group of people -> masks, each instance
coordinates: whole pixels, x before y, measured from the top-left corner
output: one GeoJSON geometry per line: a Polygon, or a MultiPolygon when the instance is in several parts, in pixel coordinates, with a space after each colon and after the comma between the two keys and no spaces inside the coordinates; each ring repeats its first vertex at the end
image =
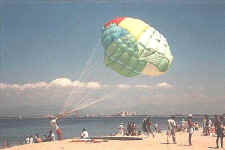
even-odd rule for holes
{"type": "Polygon", "coordinates": [[[129,121],[127,125],[127,131],[126,135],[129,136],[136,136],[137,134],[137,127],[135,122],[131,122],[129,121]]]}
{"type": "MultiPolygon", "coordinates": [[[[188,133],[188,143],[190,147],[192,144],[192,136],[195,130],[198,130],[198,123],[194,122],[193,122],[192,118],[192,114],[189,114],[186,122],[184,119],[182,119],[181,124],[180,131],[187,131],[188,133]]],[[[178,125],[175,120],[175,117],[174,116],[170,116],[168,119],[168,123],[167,138],[167,142],[169,145],[169,138],[172,137],[173,143],[176,144],[176,133],[178,130],[178,125]]]]}
{"type": "MultiPolygon", "coordinates": [[[[213,123],[206,114],[202,121],[203,135],[210,135],[212,130],[210,129],[214,129],[214,133],[217,138],[216,141],[216,145],[218,149],[219,147],[219,139],[221,148],[223,148],[223,138],[225,135],[225,123],[224,116],[222,115],[215,115],[213,123]]],[[[181,128],[184,132],[186,128],[187,129],[188,135],[188,142],[191,147],[192,143],[192,136],[195,130],[198,130],[199,127],[198,124],[199,123],[193,122],[191,113],[190,115],[189,113],[187,120],[187,123],[184,119],[183,121],[182,119],[181,128]]],[[[170,116],[168,120],[167,140],[167,143],[169,143],[169,138],[172,137],[173,143],[177,144],[176,143],[176,134],[178,127],[177,122],[176,124],[175,118],[174,116],[170,116]]]]}
{"type": "Polygon", "coordinates": [[[128,121],[127,126],[126,128],[123,122],[120,123],[119,128],[119,134],[123,136],[126,136],[124,135],[129,136],[134,136],[138,134],[137,131],[137,127],[135,122],[132,122],[128,121]]]}
{"type": "Polygon", "coordinates": [[[161,131],[158,124],[157,123],[153,125],[152,118],[150,117],[146,117],[148,118],[144,118],[142,122],[142,127],[144,134],[151,135],[154,137],[155,137],[155,133],[160,133],[161,131]]]}
{"type": "Polygon", "coordinates": [[[60,127],[59,126],[57,121],[59,118],[58,116],[54,117],[53,116],[49,116],[48,118],[50,122],[49,121],[50,127],[50,129],[47,135],[43,135],[43,137],[39,136],[39,134],[37,134],[34,136],[30,135],[32,136],[26,136],[24,142],[26,144],[30,144],[44,142],[55,141],[56,139],[55,134],[55,132],[57,136],[57,140],[62,140],[62,132],[60,127]]]}
{"type": "Polygon", "coordinates": [[[128,121],[126,128],[124,124],[124,123],[121,122],[119,128],[119,134],[123,136],[136,136],[142,134],[142,132],[143,130],[143,133],[149,135],[153,135],[151,136],[155,137],[155,133],[160,133],[161,131],[157,123],[153,125],[152,122],[152,118],[150,117],[146,117],[148,118],[144,118],[142,122],[142,127],[142,131],[141,130],[138,130],[138,128],[135,122],[128,121]]]}
{"type": "Polygon", "coordinates": [[[217,137],[216,142],[217,148],[219,148],[219,138],[221,142],[220,144],[222,148],[223,146],[223,138],[225,135],[225,124],[224,115],[216,115],[214,116],[214,120],[212,121],[208,115],[204,115],[203,119],[202,120],[203,135],[206,136],[215,136],[217,137]]]}
{"type": "Polygon", "coordinates": [[[204,115],[202,121],[203,135],[206,136],[213,135],[215,132],[215,128],[214,128],[212,120],[210,119],[208,115],[204,115]]]}
{"type": "MultiPolygon", "coordinates": [[[[193,115],[189,114],[186,122],[183,118],[179,127],[178,124],[175,120],[175,116],[170,116],[167,121],[168,122],[168,126],[166,134],[167,134],[167,142],[169,145],[170,141],[171,136],[174,144],[176,144],[176,132],[181,131],[187,131],[188,133],[188,143],[191,147],[192,143],[192,136],[195,130],[198,130],[199,127],[197,122],[193,122],[192,116],[193,115]]],[[[215,133],[216,137],[217,135],[216,144],[217,148],[219,148],[219,139],[220,141],[220,146],[223,147],[223,139],[225,132],[225,123],[224,116],[220,115],[215,115],[214,121],[212,122],[207,115],[205,115],[202,121],[203,135],[210,135],[211,132],[214,127],[215,133]]],[[[55,141],[55,137],[54,133],[56,133],[58,141],[62,139],[62,132],[57,122],[58,117],[49,117],[50,122],[50,126],[51,128],[48,135],[45,135],[43,139],[37,134],[33,137],[34,136],[28,136],[24,139],[26,144],[38,143],[48,141],[55,141]]],[[[151,116],[143,119],[142,124],[142,130],[144,134],[151,135],[152,135],[154,138],[156,133],[160,133],[161,132],[159,127],[158,124],[153,124],[151,116]]],[[[120,135],[133,136],[140,135],[142,131],[137,131],[137,126],[135,122],[132,122],[128,121],[126,129],[123,123],[120,123],[119,130],[120,135]]],[[[88,133],[87,131],[84,127],[81,133],[81,138],[86,139],[84,138],[88,138],[88,133]]]]}
{"type": "Polygon", "coordinates": [[[26,136],[25,138],[25,142],[23,143],[28,144],[38,143],[42,142],[42,140],[40,136],[38,135],[40,134],[36,134],[35,136],[30,135],[32,136],[26,136]]]}

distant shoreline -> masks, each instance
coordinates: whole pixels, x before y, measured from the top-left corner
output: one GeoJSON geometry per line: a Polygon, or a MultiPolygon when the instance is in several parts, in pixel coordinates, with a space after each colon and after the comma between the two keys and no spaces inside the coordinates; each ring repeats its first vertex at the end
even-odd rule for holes
{"type": "MultiPolygon", "coordinates": [[[[140,118],[138,117],[142,118],[150,116],[153,118],[166,118],[171,115],[127,115],[123,116],[119,115],[104,115],[102,116],[88,116],[72,117],[65,117],[65,119],[93,119],[110,118],[140,118]]],[[[27,117],[19,116],[21,117],[15,116],[0,116],[0,120],[8,120],[13,119],[17,120],[30,119],[45,119],[48,117],[34,116],[36,117],[30,116],[32,117],[27,117]]],[[[193,114],[193,118],[201,118],[206,114],[193,114]]],[[[170,114],[177,118],[185,118],[188,116],[186,115],[176,115],[170,114]]],[[[215,114],[208,114],[209,118],[214,117],[215,114]]]]}

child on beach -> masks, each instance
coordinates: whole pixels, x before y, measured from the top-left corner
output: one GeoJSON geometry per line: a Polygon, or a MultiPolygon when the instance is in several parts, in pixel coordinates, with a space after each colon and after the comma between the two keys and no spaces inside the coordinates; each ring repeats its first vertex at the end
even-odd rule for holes
{"type": "Polygon", "coordinates": [[[35,139],[36,143],[41,143],[42,141],[41,136],[40,138],[39,134],[36,134],[36,141],[35,139]]]}
{"type": "Polygon", "coordinates": [[[30,142],[29,136],[26,136],[25,139],[25,144],[29,144],[30,142]]]}
{"type": "Polygon", "coordinates": [[[88,138],[88,133],[86,129],[84,128],[83,127],[81,134],[81,138],[83,139],[88,138]]]}

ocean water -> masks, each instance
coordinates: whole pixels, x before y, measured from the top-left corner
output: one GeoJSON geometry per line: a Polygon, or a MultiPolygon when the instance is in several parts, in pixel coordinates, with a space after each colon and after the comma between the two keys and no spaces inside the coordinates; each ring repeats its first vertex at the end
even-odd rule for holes
{"type": "MultiPolygon", "coordinates": [[[[79,137],[82,129],[85,128],[88,130],[89,136],[99,136],[110,135],[118,131],[118,129],[120,122],[122,122],[126,125],[128,121],[130,121],[135,122],[137,126],[137,130],[141,130],[141,126],[142,120],[145,118],[141,117],[116,117],[114,118],[93,118],[79,119],[67,118],[59,120],[59,124],[62,129],[63,135],[63,136],[66,140],[68,138],[79,137]]],[[[7,144],[10,146],[23,144],[25,136],[29,136],[33,135],[38,134],[42,137],[48,133],[50,129],[49,123],[49,119],[26,119],[18,120],[12,119],[8,120],[4,119],[6,120],[0,120],[0,145],[2,145],[3,141],[7,141],[7,144]]],[[[158,123],[160,128],[165,130],[167,127],[167,118],[153,118],[153,124],[158,123]]],[[[176,121],[179,122],[181,121],[181,118],[177,118],[176,121]]],[[[200,119],[196,119],[197,122],[200,119]]]]}

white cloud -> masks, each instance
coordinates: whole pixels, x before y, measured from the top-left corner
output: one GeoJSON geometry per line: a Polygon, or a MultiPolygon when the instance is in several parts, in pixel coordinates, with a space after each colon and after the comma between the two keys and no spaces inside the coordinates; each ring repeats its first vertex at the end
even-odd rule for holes
{"type": "Polygon", "coordinates": [[[137,85],[134,87],[139,88],[152,88],[152,86],[148,85],[137,85]]]}
{"type": "Polygon", "coordinates": [[[87,88],[91,88],[96,89],[101,88],[101,85],[97,82],[88,82],[87,84],[87,88]]]}
{"type": "Polygon", "coordinates": [[[126,89],[131,88],[131,86],[127,84],[118,84],[117,87],[119,88],[126,89]]]}
{"type": "Polygon", "coordinates": [[[42,81],[34,83],[16,84],[12,84],[0,83],[0,89],[13,89],[17,90],[22,91],[30,89],[40,89],[56,87],[63,88],[84,88],[88,89],[115,88],[115,86],[118,88],[124,89],[133,88],[153,89],[156,88],[170,88],[174,87],[170,84],[166,82],[162,82],[155,85],[140,84],[134,85],[126,84],[122,84],[112,85],[102,84],[98,82],[82,82],[77,80],[73,81],[67,78],[58,78],[49,82],[44,82],[42,81]]]}
{"type": "Polygon", "coordinates": [[[0,83],[0,89],[13,89],[23,91],[23,90],[39,88],[46,88],[57,87],[64,88],[68,87],[79,88],[86,88],[97,89],[101,88],[101,84],[98,82],[89,82],[71,81],[70,79],[66,78],[57,78],[59,79],[52,80],[52,81],[48,83],[49,82],[42,82],[44,81],[34,83],[16,84],[12,84],[0,83]]]}
{"type": "Polygon", "coordinates": [[[0,83],[0,89],[4,89],[8,87],[8,85],[3,83],[0,83]]]}
{"type": "Polygon", "coordinates": [[[73,83],[73,87],[77,87],[82,88],[80,87],[85,87],[85,83],[81,82],[76,80],[77,81],[73,81],[72,85],[73,83]]]}
{"type": "Polygon", "coordinates": [[[160,82],[162,83],[158,83],[156,86],[160,88],[170,88],[174,87],[170,84],[166,82],[160,82]]]}
{"type": "Polygon", "coordinates": [[[56,79],[50,82],[50,85],[56,86],[60,86],[64,87],[71,86],[73,85],[71,80],[67,78],[59,78],[57,79],[56,79]]]}

